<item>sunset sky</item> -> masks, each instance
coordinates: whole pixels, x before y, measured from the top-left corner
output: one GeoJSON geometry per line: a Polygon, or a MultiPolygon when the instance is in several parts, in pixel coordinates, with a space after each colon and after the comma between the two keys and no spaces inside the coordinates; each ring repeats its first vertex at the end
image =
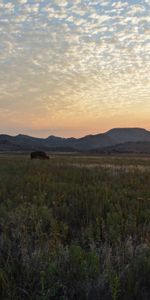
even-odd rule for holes
{"type": "Polygon", "coordinates": [[[77,137],[92,133],[98,133],[103,132],[113,127],[143,127],[150,130],[150,0],[131,0],[125,1],[99,0],[16,0],[12,1],[0,0],[0,133],[6,133],[14,135],[20,133],[44,137],[53,134],[59,136],[73,136],[77,137]]]}

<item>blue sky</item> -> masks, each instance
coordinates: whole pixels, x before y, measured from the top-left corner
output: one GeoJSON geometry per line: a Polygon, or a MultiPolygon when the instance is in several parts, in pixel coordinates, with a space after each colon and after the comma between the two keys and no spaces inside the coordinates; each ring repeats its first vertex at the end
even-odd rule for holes
{"type": "Polygon", "coordinates": [[[82,136],[87,133],[94,133],[104,131],[111,127],[120,126],[140,126],[150,129],[149,115],[150,111],[150,8],[150,0],[132,1],[116,1],[104,0],[100,1],[66,0],[34,1],[24,0],[5,1],[0,0],[0,124],[2,132],[15,134],[19,132],[45,136],[49,134],[82,136]]]}

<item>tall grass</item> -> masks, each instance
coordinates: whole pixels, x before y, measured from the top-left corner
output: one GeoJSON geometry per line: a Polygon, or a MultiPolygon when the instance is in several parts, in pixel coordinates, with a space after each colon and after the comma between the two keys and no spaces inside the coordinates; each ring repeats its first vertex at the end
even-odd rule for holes
{"type": "MultiPolygon", "coordinates": [[[[63,156],[53,157],[48,161],[31,161],[25,156],[2,156],[0,160],[0,298],[5,300],[38,299],[62,299],[66,300],[77,299],[86,299],[90,300],[107,299],[140,299],[150,299],[150,169],[146,168],[141,170],[136,168],[137,163],[144,166],[146,161],[142,158],[131,158],[91,157],[69,157],[63,156]],[[123,166],[119,169],[104,167],[104,163],[118,165],[123,166]],[[89,161],[98,164],[95,168],[88,168],[89,161]],[[124,169],[124,165],[132,165],[136,166],[132,169],[124,169]],[[80,168],[75,164],[81,164],[80,168]]],[[[146,165],[150,165],[149,159],[146,165]]]]}

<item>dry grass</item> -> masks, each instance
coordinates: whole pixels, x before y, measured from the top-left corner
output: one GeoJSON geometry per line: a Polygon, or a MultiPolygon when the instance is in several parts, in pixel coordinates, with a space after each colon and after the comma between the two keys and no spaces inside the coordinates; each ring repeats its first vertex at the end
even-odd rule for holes
{"type": "Polygon", "coordinates": [[[0,155],[0,162],[0,296],[2,300],[43,299],[43,300],[60,299],[68,300],[75,299],[83,300],[114,299],[129,299],[146,300],[150,299],[150,169],[150,158],[138,157],[108,157],[69,155],[51,155],[50,161],[30,161],[29,155],[19,155],[0,155]]]}

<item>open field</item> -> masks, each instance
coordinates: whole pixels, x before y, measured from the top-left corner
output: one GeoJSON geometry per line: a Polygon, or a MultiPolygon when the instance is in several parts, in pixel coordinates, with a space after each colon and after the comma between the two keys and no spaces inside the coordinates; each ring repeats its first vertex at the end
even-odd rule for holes
{"type": "Polygon", "coordinates": [[[30,160],[30,155],[0,154],[0,300],[21,300],[25,299],[48,300],[81,300],[146,300],[150,299],[150,156],[96,156],[73,154],[54,154],[50,153],[50,161],[30,160]]]}

